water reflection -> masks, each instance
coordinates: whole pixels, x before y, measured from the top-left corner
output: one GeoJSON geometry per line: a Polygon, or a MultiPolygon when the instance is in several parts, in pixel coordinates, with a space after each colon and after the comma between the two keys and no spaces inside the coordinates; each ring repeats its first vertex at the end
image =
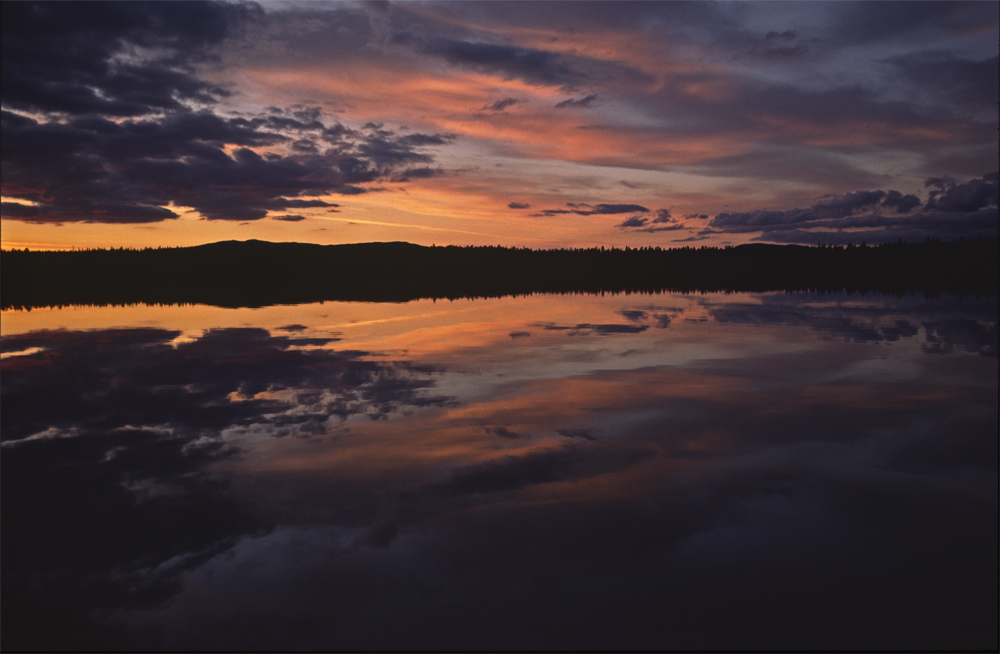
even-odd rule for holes
{"type": "Polygon", "coordinates": [[[86,329],[72,329],[68,313],[4,314],[2,381],[3,622],[5,647],[46,649],[414,649],[700,649],[995,648],[997,628],[997,301],[775,295],[569,296],[397,305],[332,304],[236,311],[176,307],[126,316],[111,310],[84,314],[86,329]]]}

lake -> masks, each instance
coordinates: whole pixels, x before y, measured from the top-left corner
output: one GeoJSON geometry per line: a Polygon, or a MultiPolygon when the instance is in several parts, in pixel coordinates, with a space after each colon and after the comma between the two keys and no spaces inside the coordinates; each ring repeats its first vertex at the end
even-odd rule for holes
{"type": "Polygon", "coordinates": [[[3,644],[6,649],[942,649],[995,649],[998,645],[998,303],[995,297],[708,293],[704,294],[536,295],[485,300],[329,303],[244,309],[188,306],[67,307],[2,313],[2,570],[3,644]]]}

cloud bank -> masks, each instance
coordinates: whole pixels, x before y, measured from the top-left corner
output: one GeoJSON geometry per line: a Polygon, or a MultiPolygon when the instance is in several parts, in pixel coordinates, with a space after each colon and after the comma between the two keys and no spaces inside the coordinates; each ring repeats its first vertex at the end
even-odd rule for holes
{"type": "Polygon", "coordinates": [[[451,143],[453,136],[441,133],[403,133],[372,122],[359,129],[328,121],[319,107],[288,107],[250,115],[219,114],[219,99],[232,95],[230,89],[204,81],[196,71],[232,35],[265,18],[258,6],[195,2],[178,4],[19,3],[6,12],[3,24],[3,196],[21,202],[4,202],[3,218],[40,223],[92,222],[107,223],[150,223],[178,218],[178,207],[190,207],[209,220],[254,221],[280,209],[334,206],[314,196],[365,194],[370,184],[436,175],[427,148],[451,143]]]}

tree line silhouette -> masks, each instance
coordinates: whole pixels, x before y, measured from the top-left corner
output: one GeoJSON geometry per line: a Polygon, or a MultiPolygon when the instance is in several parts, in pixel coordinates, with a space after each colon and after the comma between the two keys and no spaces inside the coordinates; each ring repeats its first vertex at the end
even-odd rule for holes
{"type": "Polygon", "coordinates": [[[495,246],[421,246],[400,242],[339,245],[228,241],[192,247],[61,251],[4,250],[0,256],[0,303],[5,310],[78,304],[101,305],[200,303],[226,307],[249,307],[329,301],[407,301],[420,298],[476,298],[545,293],[765,292],[780,291],[919,293],[934,297],[942,292],[982,296],[998,293],[998,240],[994,238],[945,242],[929,239],[922,243],[895,242],[876,246],[808,246],[755,244],[721,248],[712,247],[663,249],[658,247],[537,250],[495,246]]]}

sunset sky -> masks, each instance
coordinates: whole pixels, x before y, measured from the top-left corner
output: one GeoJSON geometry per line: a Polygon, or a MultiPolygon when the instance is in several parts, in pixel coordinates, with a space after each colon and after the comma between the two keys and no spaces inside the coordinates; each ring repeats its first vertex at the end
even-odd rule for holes
{"type": "Polygon", "coordinates": [[[4,3],[2,26],[2,242],[4,248],[137,247],[191,245],[230,239],[340,243],[401,240],[417,243],[546,247],[725,245],[757,241],[777,243],[854,243],[997,235],[998,6],[996,2],[729,3],[521,2],[364,3],[311,1],[254,3],[4,3]]]}

